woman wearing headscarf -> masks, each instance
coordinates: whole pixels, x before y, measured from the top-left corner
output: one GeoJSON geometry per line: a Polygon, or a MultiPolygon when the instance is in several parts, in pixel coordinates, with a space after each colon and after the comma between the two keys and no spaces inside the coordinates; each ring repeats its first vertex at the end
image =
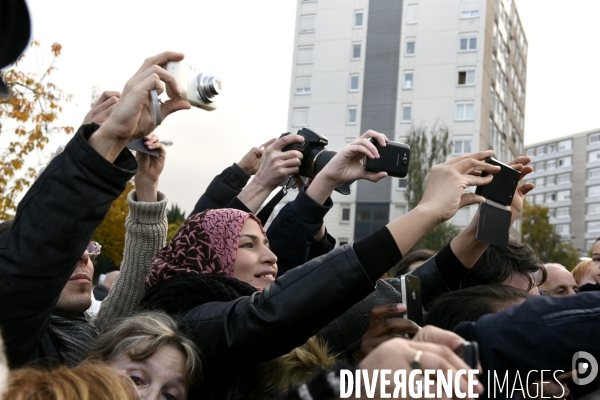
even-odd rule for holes
{"type": "MultiPolygon", "coordinates": [[[[162,309],[171,314],[180,314],[197,335],[196,341],[202,349],[205,372],[201,398],[240,399],[252,384],[252,367],[280,356],[301,345],[322,328],[372,291],[378,278],[401,258],[425,232],[454,215],[460,207],[484,200],[479,195],[464,192],[467,186],[488,184],[492,175],[484,177],[472,175],[473,171],[497,172],[498,168],[482,161],[492,153],[487,151],[459,157],[432,168],[428,177],[423,198],[417,207],[362,240],[343,246],[290,271],[277,280],[277,258],[270,250],[260,222],[251,214],[228,209],[212,210],[193,216],[186,221],[169,244],[155,257],[147,284],[148,290],[142,302],[144,307],[162,309]]],[[[367,138],[372,137],[385,147],[386,137],[371,130],[359,139],[343,148],[316,177],[305,192],[314,200],[323,204],[339,184],[360,179],[378,181],[387,175],[383,172],[371,173],[365,171],[362,162],[364,157],[374,158],[379,156],[375,147],[367,138]]]]}

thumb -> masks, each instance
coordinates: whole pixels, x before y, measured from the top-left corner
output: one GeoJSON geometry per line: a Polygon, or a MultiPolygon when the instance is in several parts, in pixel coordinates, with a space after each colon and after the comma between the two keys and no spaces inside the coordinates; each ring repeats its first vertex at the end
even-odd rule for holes
{"type": "Polygon", "coordinates": [[[171,99],[161,104],[162,121],[170,114],[183,109],[191,109],[191,104],[187,100],[181,99],[171,99]]]}
{"type": "Polygon", "coordinates": [[[366,172],[364,178],[364,179],[368,180],[372,182],[377,182],[382,179],[388,176],[386,172],[380,172],[376,173],[372,172],[366,172]]]}

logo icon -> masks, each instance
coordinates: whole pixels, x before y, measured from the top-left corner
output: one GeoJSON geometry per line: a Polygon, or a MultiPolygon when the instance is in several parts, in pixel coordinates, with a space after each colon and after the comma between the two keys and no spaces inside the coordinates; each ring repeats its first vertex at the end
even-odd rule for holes
{"type": "Polygon", "coordinates": [[[599,366],[598,368],[598,363],[594,356],[587,352],[583,351],[578,351],[580,352],[575,353],[572,359],[572,370],[575,371],[573,379],[574,383],[578,385],[586,385],[590,383],[595,379],[598,374],[599,366]],[[580,378],[579,376],[584,374],[588,374],[588,376],[584,378],[580,378]]]}

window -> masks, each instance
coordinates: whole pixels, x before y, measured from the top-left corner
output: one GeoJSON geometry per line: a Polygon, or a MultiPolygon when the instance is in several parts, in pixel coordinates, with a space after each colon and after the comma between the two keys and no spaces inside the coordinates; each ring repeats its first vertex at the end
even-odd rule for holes
{"type": "Polygon", "coordinates": [[[543,204],[545,200],[545,195],[543,194],[536,194],[534,198],[534,203],[540,205],[538,204],[543,204]]]}
{"type": "Polygon", "coordinates": [[[548,154],[550,154],[555,153],[556,151],[556,144],[550,144],[547,146],[548,154]]]}
{"type": "Polygon", "coordinates": [[[474,103],[458,103],[457,105],[456,103],[456,108],[455,119],[458,120],[473,120],[474,116],[474,103]]]}
{"type": "Polygon", "coordinates": [[[297,108],[293,110],[293,113],[292,126],[307,126],[308,124],[308,108],[297,108]]]}
{"type": "Polygon", "coordinates": [[[460,7],[460,19],[469,18],[475,18],[479,16],[479,0],[461,0],[460,7]]]}
{"type": "Polygon", "coordinates": [[[598,151],[593,151],[588,153],[588,162],[592,162],[599,161],[600,159],[600,150],[596,150],[598,151]]]}
{"type": "Polygon", "coordinates": [[[548,170],[555,169],[556,167],[556,160],[548,160],[546,164],[546,169],[548,170]]]}
{"type": "Polygon", "coordinates": [[[587,232],[596,232],[600,231],[600,221],[594,221],[592,222],[588,222],[587,225],[587,232]]]}
{"type": "Polygon", "coordinates": [[[475,84],[475,70],[473,69],[471,70],[458,71],[458,85],[463,86],[470,86],[475,84]]]}
{"type": "Polygon", "coordinates": [[[477,49],[477,38],[475,37],[461,37],[459,41],[459,51],[461,52],[476,51],[477,49]]]}
{"type": "Polygon", "coordinates": [[[302,33],[306,33],[313,32],[315,31],[315,27],[316,15],[304,15],[300,17],[299,28],[299,32],[302,33]]]}
{"type": "Polygon", "coordinates": [[[535,181],[535,185],[536,187],[540,187],[544,186],[545,180],[545,178],[541,177],[543,178],[537,178],[535,181]]]}
{"type": "Polygon", "coordinates": [[[564,140],[559,142],[558,145],[558,151],[569,150],[572,148],[572,140],[570,139],[566,140],[564,140]]]}
{"type": "Polygon", "coordinates": [[[358,74],[352,74],[354,75],[350,75],[349,90],[351,92],[358,92],[359,90],[359,82],[360,82],[358,74]]]}
{"type": "Polygon", "coordinates": [[[409,4],[411,5],[407,5],[406,12],[406,23],[408,24],[412,24],[417,23],[418,11],[418,5],[416,4],[409,4]]]}
{"type": "Polygon", "coordinates": [[[361,43],[353,43],[352,48],[352,59],[360,59],[361,57],[361,43]]]}
{"type": "Polygon", "coordinates": [[[530,148],[526,150],[526,155],[531,157],[535,155],[535,150],[534,148],[530,148]]]}
{"type": "Polygon", "coordinates": [[[588,187],[588,197],[595,197],[600,196],[600,186],[592,186],[588,187]]]}
{"type": "Polygon", "coordinates": [[[556,176],[549,176],[547,177],[546,178],[546,186],[551,186],[555,185],[556,181],[556,176]]]}
{"type": "Polygon", "coordinates": [[[364,18],[364,14],[363,11],[356,11],[354,14],[354,28],[362,28],[364,25],[364,21],[363,23],[364,18]]]}
{"type": "Polygon", "coordinates": [[[600,214],[600,203],[595,203],[597,204],[589,204],[587,207],[587,214],[590,215],[596,215],[600,214]]]}
{"type": "Polygon", "coordinates": [[[342,206],[341,209],[341,222],[349,222],[350,220],[350,216],[351,210],[350,206],[342,206]]]}
{"type": "Polygon", "coordinates": [[[546,202],[552,202],[556,201],[556,193],[547,193],[546,196],[546,202]]]}
{"type": "Polygon", "coordinates": [[[313,47],[311,46],[304,46],[298,48],[297,59],[297,63],[300,64],[312,63],[313,61],[313,47]]]}
{"type": "Polygon", "coordinates": [[[570,235],[570,225],[568,224],[562,224],[558,225],[555,225],[555,230],[559,235],[564,236],[570,235]]]}
{"type": "Polygon", "coordinates": [[[311,78],[309,77],[297,77],[296,80],[296,85],[295,94],[299,95],[304,94],[310,94],[311,92],[311,78]]]}
{"type": "Polygon", "coordinates": [[[595,179],[600,178],[600,168],[596,168],[588,170],[588,179],[595,179]]]}
{"type": "Polygon", "coordinates": [[[539,155],[544,155],[545,153],[545,146],[538,146],[536,149],[536,153],[539,157],[539,155]]]}
{"type": "Polygon", "coordinates": [[[406,54],[407,56],[411,56],[415,54],[415,49],[416,43],[415,39],[407,39],[406,46],[406,54]]]}
{"type": "Polygon", "coordinates": [[[400,178],[399,180],[398,189],[401,190],[405,190],[407,187],[407,179],[405,178],[400,178]]]}
{"type": "Polygon", "coordinates": [[[570,176],[570,174],[566,173],[568,174],[561,174],[557,176],[557,184],[561,184],[568,183],[571,181],[570,176]]]}
{"type": "Polygon", "coordinates": [[[412,118],[412,105],[403,105],[402,108],[402,122],[411,122],[412,118]]]}
{"type": "Polygon", "coordinates": [[[339,241],[339,245],[340,247],[345,245],[349,243],[349,240],[346,238],[340,238],[339,241]]]}
{"type": "Polygon", "coordinates": [[[558,159],[558,167],[567,167],[571,165],[571,157],[563,157],[558,159]]]}
{"type": "Polygon", "coordinates": [[[535,170],[538,171],[544,171],[545,169],[545,162],[538,162],[535,167],[535,170]]]}
{"type": "Polygon", "coordinates": [[[570,200],[570,190],[564,190],[562,191],[558,191],[557,194],[557,201],[561,201],[570,200]]]}
{"type": "Polygon", "coordinates": [[[472,139],[454,138],[453,154],[457,155],[464,154],[468,154],[472,152],[472,139]]]}
{"type": "Polygon", "coordinates": [[[412,89],[413,87],[414,79],[414,75],[413,71],[409,71],[404,73],[404,89],[412,89]]]}
{"type": "Polygon", "coordinates": [[[556,209],[556,218],[568,218],[570,215],[570,207],[562,207],[556,209]]]}
{"type": "Polygon", "coordinates": [[[352,125],[357,123],[357,107],[348,107],[347,120],[347,124],[352,125]]]}
{"type": "Polygon", "coordinates": [[[588,143],[590,144],[600,142],[600,133],[593,133],[595,134],[591,134],[589,137],[588,143]]]}

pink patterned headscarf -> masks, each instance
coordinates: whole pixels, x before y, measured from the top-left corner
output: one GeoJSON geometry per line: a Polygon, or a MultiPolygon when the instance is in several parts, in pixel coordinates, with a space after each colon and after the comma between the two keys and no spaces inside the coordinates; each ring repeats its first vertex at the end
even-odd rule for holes
{"type": "Polygon", "coordinates": [[[241,229],[247,219],[251,218],[257,222],[262,232],[266,236],[260,221],[255,215],[234,209],[218,209],[214,210],[208,210],[192,216],[184,222],[168,245],[160,251],[153,260],[150,273],[146,280],[146,287],[148,288],[162,281],[178,275],[193,273],[198,274],[215,274],[224,275],[228,277],[232,276],[241,229]]]}

